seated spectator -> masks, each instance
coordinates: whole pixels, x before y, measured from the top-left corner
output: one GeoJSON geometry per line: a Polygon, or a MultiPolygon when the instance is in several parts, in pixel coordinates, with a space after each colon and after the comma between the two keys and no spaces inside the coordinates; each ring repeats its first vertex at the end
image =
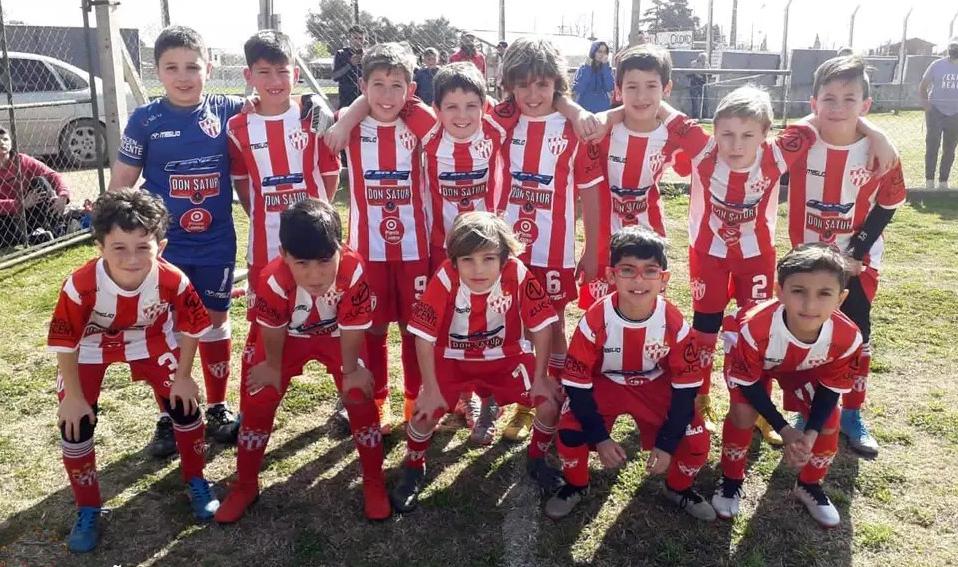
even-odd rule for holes
{"type": "Polygon", "coordinates": [[[415,71],[414,76],[414,80],[416,83],[416,96],[428,105],[432,105],[434,96],[433,87],[433,79],[439,68],[438,66],[439,54],[437,48],[429,47],[424,50],[422,54],[422,66],[415,71]]]}
{"type": "Polygon", "coordinates": [[[66,227],[64,212],[70,200],[70,192],[59,174],[28,154],[13,154],[10,135],[5,128],[0,127],[0,247],[29,243],[34,244],[46,242],[65,233],[66,227]]]}

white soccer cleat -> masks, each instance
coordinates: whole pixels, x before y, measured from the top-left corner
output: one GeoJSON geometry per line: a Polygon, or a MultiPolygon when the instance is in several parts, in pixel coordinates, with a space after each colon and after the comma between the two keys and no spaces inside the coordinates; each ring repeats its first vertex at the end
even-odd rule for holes
{"type": "Polygon", "coordinates": [[[728,520],[733,518],[738,515],[740,510],[740,502],[744,495],[744,490],[742,487],[742,480],[731,479],[723,476],[716,491],[711,499],[711,503],[718,517],[728,520]]]}
{"type": "Polygon", "coordinates": [[[796,483],[793,494],[797,500],[804,504],[806,508],[814,519],[823,527],[828,528],[834,528],[840,524],[841,519],[838,511],[824,492],[820,484],[806,484],[799,481],[796,483]]]}

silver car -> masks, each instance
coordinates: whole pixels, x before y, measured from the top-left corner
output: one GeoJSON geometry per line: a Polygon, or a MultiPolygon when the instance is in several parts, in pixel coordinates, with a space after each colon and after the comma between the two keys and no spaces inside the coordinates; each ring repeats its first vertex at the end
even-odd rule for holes
{"type": "MultiPolygon", "coordinates": [[[[20,109],[15,110],[18,150],[29,155],[43,156],[58,155],[70,166],[83,168],[97,166],[95,139],[103,136],[104,122],[93,118],[92,104],[86,103],[47,107],[20,109]]],[[[8,52],[11,84],[14,104],[90,99],[88,72],[55,58],[30,53],[8,52]]],[[[0,64],[0,104],[7,104],[5,66],[0,64]]],[[[102,114],[103,105],[101,80],[96,78],[98,108],[102,114]]],[[[135,108],[136,104],[127,86],[125,95],[128,113],[135,108]]],[[[0,124],[9,129],[9,112],[4,110],[0,114],[0,124]]]]}

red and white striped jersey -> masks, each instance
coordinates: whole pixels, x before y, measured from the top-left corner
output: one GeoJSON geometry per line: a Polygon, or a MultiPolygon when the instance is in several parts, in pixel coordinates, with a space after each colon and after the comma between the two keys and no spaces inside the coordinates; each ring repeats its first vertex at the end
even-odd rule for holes
{"type": "Polygon", "coordinates": [[[340,337],[340,329],[351,330],[368,329],[372,323],[372,302],[370,289],[366,280],[362,259],[354,252],[343,246],[340,251],[341,256],[334,284],[321,296],[313,296],[305,289],[297,285],[289,267],[282,257],[275,258],[263,269],[255,309],[258,323],[269,328],[287,328],[289,338],[308,338],[320,336],[340,337]]]}
{"type": "MultiPolygon", "coordinates": [[[[867,157],[870,146],[869,140],[864,138],[849,146],[833,146],[820,141],[813,145],[805,158],[797,161],[790,180],[789,195],[789,234],[792,246],[810,242],[822,242],[834,244],[843,250],[849,250],[852,238],[862,227],[868,215],[876,205],[889,209],[897,208],[904,203],[906,191],[900,164],[882,176],[874,176],[868,169],[867,157]]],[[[883,238],[879,237],[865,257],[864,263],[878,270],[884,248],[883,238]]]]}
{"type": "Polygon", "coordinates": [[[433,247],[445,248],[445,238],[457,216],[466,211],[494,211],[502,189],[502,172],[500,167],[502,142],[506,132],[491,121],[484,121],[471,138],[464,140],[453,138],[441,125],[432,130],[424,143],[426,168],[427,192],[432,201],[432,211],[435,216],[432,223],[430,242],[433,247]]]}
{"type": "Polygon", "coordinates": [[[669,125],[685,151],[692,157],[692,177],[689,214],[689,244],[700,253],[732,260],[775,255],[774,238],[776,224],[780,176],[816,142],[816,134],[811,128],[801,125],[790,125],[774,139],[764,141],[759,148],[753,165],[745,170],[734,170],[718,157],[718,147],[714,138],[708,137],[697,124],[687,118],[672,120],[669,125]]]}
{"type": "Polygon", "coordinates": [[[619,292],[613,292],[592,305],[581,319],[571,339],[562,378],[563,385],[578,388],[592,388],[595,377],[602,376],[621,385],[638,386],[663,377],[677,388],[699,387],[704,381],[697,351],[692,342],[690,326],[685,322],[680,311],[663,297],[658,295],[652,315],[643,321],[632,321],[622,316],[617,309],[619,292]]]}
{"type": "Polygon", "coordinates": [[[408,331],[437,345],[445,358],[463,360],[494,360],[531,352],[531,344],[525,338],[525,331],[536,332],[558,320],[548,295],[526,266],[519,259],[511,258],[504,264],[499,278],[489,291],[481,294],[472,292],[460,279],[450,260],[446,260],[429,282],[421,300],[414,306],[412,318],[408,326],[408,331]]]}
{"type": "Polygon", "coordinates": [[[98,258],[89,261],[71,274],[64,283],[50,324],[47,343],[49,352],[77,352],[80,364],[98,364],[158,358],[178,347],[173,331],[197,338],[205,333],[211,326],[209,315],[199,296],[185,275],[173,265],[159,259],[138,289],[130,291],[120,288],[107,273],[104,259],[98,258]]]}
{"type": "Polygon", "coordinates": [[[863,338],[856,326],[844,313],[836,310],[824,324],[815,344],[805,343],[795,338],[786,326],[784,306],[777,298],[738,310],[734,322],[722,335],[733,344],[725,346],[728,351],[728,379],[734,384],[748,386],[766,377],[796,376],[807,374],[811,382],[815,381],[841,394],[850,391],[854,381],[853,374],[859,358],[863,338]]]}
{"type": "Polygon", "coordinates": [[[436,120],[431,110],[418,99],[414,99],[406,104],[395,122],[382,123],[369,116],[352,130],[346,151],[351,201],[348,243],[350,247],[368,261],[407,261],[428,259],[429,213],[422,176],[422,147],[420,143],[435,125],[436,120]]]}
{"type": "Polygon", "coordinates": [[[250,201],[250,224],[248,241],[247,262],[252,265],[263,266],[278,255],[280,213],[291,205],[310,197],[327,200],[323,177],[339,175],[340,161],[326,146],[321,137],[312,127],[315,103],[301,110],[299,103],[293,100],[288,111],[278,116],[264,116],[253,113],[235,115],[227,122],[232,179],[249,179],[250,201]]]}
{"type": "Polygon", "coordinates": [[[659,191],[658,183],[666,169],[673,161],[680,148],[666,124],[679,115],[674,115],[652,132],[637,132],[630,130],[622,123],[615,124],[608,135],[598,144],[600,162],[603,166],[604,180],[599,186],[600,220],[598,239],[599,245],[599,258],[607,258],[608,246],[610,236],[625,226],[639,225],[666,237],[664,208],[659,191]]]}
{"type": "Polygon", "coordinates": [[[578,189],[592,188],[603,179],[597,146],[581,144],[575,134],[571,123],[558,112],[541,118],[533,118],[521,115],[516,122],[513,117],[494,112],[485,116],[506,128],[508,133],[503,148],[504,183],[498,210],[504,212],[504,218],[513,228],[516,236],[527,246],[521,260],[532,266],[555,268],[571,268],[575,266],[574,248],[575,236],[575,200],[578,189]]]}

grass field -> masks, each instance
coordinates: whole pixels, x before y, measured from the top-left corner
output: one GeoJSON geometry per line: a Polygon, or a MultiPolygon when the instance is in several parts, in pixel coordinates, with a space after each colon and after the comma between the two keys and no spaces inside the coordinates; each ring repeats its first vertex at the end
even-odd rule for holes
{"type": "MultiPolygon", "coordinates": [[[[903,206],[887,231],[889,250],[874,314],[874,376],[866,415],[883,447],[878,460],[860,460],[842,448],[825,486],[842,513],[843,525],[832,531],[822,531],[788,495],[795,475],[780,462],[780,453],[755,442],[742,516],[735,521],[701,525],[672,508],[657,495],[661,480],[646,477],[631,424],[621,419],[614,433],[630,453],[629,465],[618,471],[604,471],[593,461],[593,493],[574,514],[557,524],[542,517],[539,497],[524,478],[524,447],[501,441],[486,449],[468,445],[465,431],[437,435],[430,454],[429,484],[418,512],[374,525],[362,519],[358,464],[351,441],[329,423],[335,392],[331,380],[315,367],[293,384],[280,411],[262,476],[263,494],[249,515],[236,526],[193,525],[175,461],[155,461],[140,452],[152,433],[156,409],[147,386],[130,382],[125,368],[113,367],[106,380],[97,432],[100,480],[109,515],[98,551],[86,557],[71,556],[63,543],[75,517],[72,497],[60,461],[59,436],[55,426],[54,357],[43,352],[45,329],[62,278],[95,252],[90,246],[80,246],[0,273],[0,438],[0,565],[236,565],[240,560],[265,565],[571,565],[941,565],[958,563],[958,411],[956,330],[958,326],[958,201],[938,196],[903,206]]],[[[688,199],[678,196],[667,199],[673,275],[669,296],[689,314],[684,222],[688,199]]],[[[222,495],[235,467],[234,449],[212,446],[207,471],[222,495]]],[[[718,476],[719,439],[714,438],[709,464],[700,474],[697,487],[708,496],[718,476]]],[[[404,450],[401,431],[386,442],[389,480],[392,485],[404,450]]],[[[238,353],[245,335],[241,304],[234,306],[234,351],[238,353]]],[[[715,399],[721,413],[728,397],[716,378],[715,399]]],[[[390,380],[399,385],[399,364],[392,364],[390,380]]],[[[229,391],[234,405],[237,399],[235,379],[229,391]]],[[[570,331],[578,311],[569,317],[570,331]]]]}

